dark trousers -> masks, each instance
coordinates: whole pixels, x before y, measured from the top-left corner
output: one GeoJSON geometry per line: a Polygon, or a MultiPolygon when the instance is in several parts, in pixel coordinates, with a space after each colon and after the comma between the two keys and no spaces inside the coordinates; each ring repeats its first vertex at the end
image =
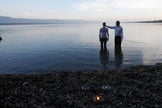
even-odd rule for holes
{"type": "Polygon", "coordinates": [[[102,39],[100,39],[101,46],[101,50],[107,49],[107,40],[109,39],[104,38],[102,39]]]}
{"type": "Polygon", "coordinates": [[[122,41],[121,36],[115,36],[115,47],[121,47],[121,43],[122,41]]]}

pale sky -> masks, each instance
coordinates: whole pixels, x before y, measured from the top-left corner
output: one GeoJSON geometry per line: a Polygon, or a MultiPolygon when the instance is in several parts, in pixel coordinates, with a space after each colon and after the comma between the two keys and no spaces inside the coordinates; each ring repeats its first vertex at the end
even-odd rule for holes
{"type": "Polygon", "coordinates": [[[73,19],[94,20],[101,21],[104,20],[115,20],[117,19],[125,21],[142,20],[157,20],[162,19],[162,0],[0,0],[0,16],[9,16],[17,18],[31,18],[52,19],[73,19]]]}

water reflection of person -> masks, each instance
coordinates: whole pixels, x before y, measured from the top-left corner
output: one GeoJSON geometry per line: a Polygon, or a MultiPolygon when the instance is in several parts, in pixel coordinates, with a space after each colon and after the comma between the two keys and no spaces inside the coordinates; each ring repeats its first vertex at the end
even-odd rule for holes
{"type": "Polygon", "coordinates": [[[101,48],[100,53],[100,62],[103,66],[103,69],[107,69],[107,65],[109,62],[109,50],[107,50],[107,48],[103,50],[101,48]]]}
{"type": "Polygon", "coordinates": [[[123,54],[121,46],[116,46],[115,49],[115,61],[116,69],[120,68],[120,67],[123,62],[123,54]]]}

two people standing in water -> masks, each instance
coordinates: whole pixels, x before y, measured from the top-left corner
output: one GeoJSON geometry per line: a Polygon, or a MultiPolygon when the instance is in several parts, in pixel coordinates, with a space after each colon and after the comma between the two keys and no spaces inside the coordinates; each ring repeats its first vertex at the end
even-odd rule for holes
{"type": "Polygon", "coordinates": [[[99,37],[101,46],[101,50],[107,49],[107,42],[109,39],[109,35],[108,28],[113,29],[115,29],[115,47],[121,47],[121,45],[123,38],[123,29],[120,25],[120,21],[116,21],[116,26],[107,26],[105,22],[103,22],[103,26],[100,30],[99,33],[99,37]]]}
{"type": "Polygon", "coordinates": [[[108,64],[109,58],[109,51],[107,49],[107,43],[109,40],[109,33],[108,28],[116,30],[115,31],[115,42],[114,40],[115,46],[115,50],[114,48],[115,56],[115,60],[116,68],[118,69],[122,63],[123,59],[123,54],[121,48],[121,46],[123,38],[123,29],[120,25],[120,21],[116,21],[116,26],[107,26],[105,22],[103,23],[103,27],[100,29],[99,34],[99,38],[101,46],[100,55],[100,60],[102,65],[103,63],[103,68],[106,69],[106,64],[108,64]]]}

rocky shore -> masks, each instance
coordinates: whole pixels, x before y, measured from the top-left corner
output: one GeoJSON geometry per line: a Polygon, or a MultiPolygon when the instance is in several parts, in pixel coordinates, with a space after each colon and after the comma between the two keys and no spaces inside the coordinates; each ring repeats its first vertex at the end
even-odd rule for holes
{"type": "Polygon", "coordinates": [[[45,74],[21,75],[8,75],[0,74],[0,108],[60,108],[162,108],[162,64],[157,64],[153,66],[141,66],[131,67],[126,69],[120,70],[106,70],[108,71],[98,70],[89,72],[83,71],[85,72],[56,72],[45,74]],[[103,100],[97,102],[94,100],[95,96],[100,96],[103,100]]]}

